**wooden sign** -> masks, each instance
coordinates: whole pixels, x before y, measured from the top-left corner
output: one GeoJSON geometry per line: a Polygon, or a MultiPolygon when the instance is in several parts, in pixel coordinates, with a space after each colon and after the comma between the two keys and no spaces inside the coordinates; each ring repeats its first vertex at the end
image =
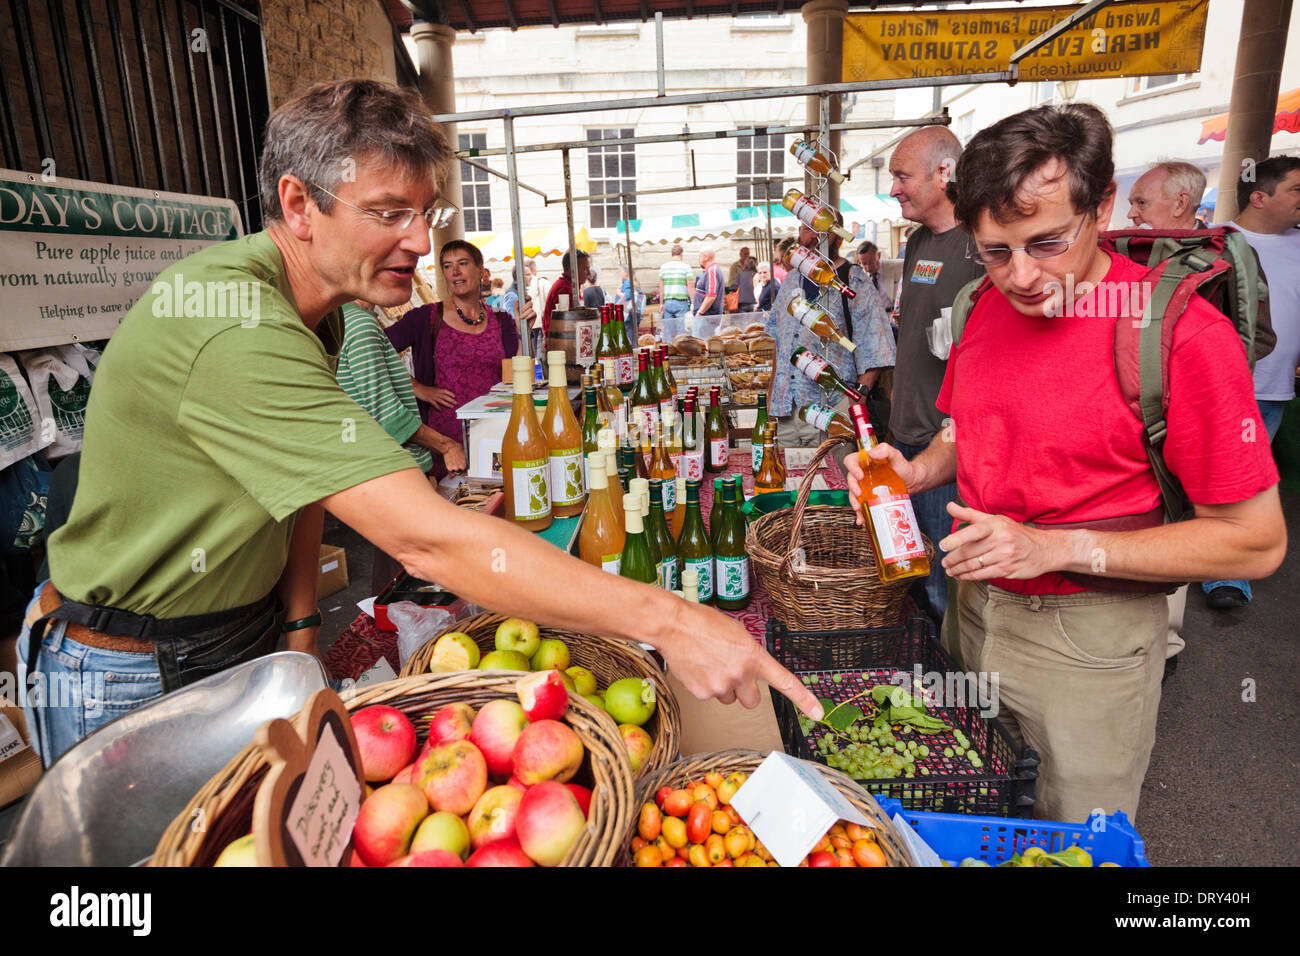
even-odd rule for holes
{"type": "Polygon", "coordinates": [[[271,720],[260,728],[255,739],[271,766],[254,800],[253,824],[258,866],[314,866],[337,867],[346,865],[365,784],[359,751],[346,707],[335,692],[326,688],[313,694],[304,709],[291,720],[271,720]]]}

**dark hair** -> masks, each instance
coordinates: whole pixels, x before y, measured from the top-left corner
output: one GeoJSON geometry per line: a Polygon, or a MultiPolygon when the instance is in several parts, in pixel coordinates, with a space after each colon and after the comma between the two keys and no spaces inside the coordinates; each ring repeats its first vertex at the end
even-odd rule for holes
{"type": "Polygon", "coordinates": [[[1253,166],[1253,181],[1246,181],[1245,177],[1250,167],[1244,168],[1238,180],[1236,192],[1239,212],[1249,206],[1251,194],[1256,191],[1262,191],[1271,197],[1279,184],[1292,172],[1300,168],[1300,157],[1282,156],[1274,156],[1253,166]]]}
{"type": "Polygon", "coordinates": [[[482,253],[480,249],[464,239],[453,239],[445,243],[440,249],[438,255],[439,268],[441,268],[444,255],[449,251],[463,250],[468,253],[477,268],[482,269],[484,264],[482,253]]]}
{"type": "Polygon", "coordinates": [[[1093,214],[1106,196],[1113,178],[1112,128],[1102,111],[1090,103],[1039,107],[1014,114],[974,134],[958,161],[955,178],[946,187],[958,221],[970,229],[985,210],[996,222],[1006,223],[1032,215],[1037,207],[1032,196],[1021,195],[1024,183],[1050,159],[1060,159],[1065,165],[1070,197],[1075,210],[1093,214]]]}
{"type": "Polygon", "coordinates": [[[878,251],[876,244],[870,241],[864,241],[859,247],[857,251],[859,255],[867,254],[878,251]]]}
{"type": "Polygon", "coordinates": [[[322,212],[329,213],[335,201],[322,190],[336,191],[337,184],[354,173],[356,164],[373,157],[390,166],[434,178],[453,157],[441,129],[430,120],[430,111],[416,92],[371,80],[352,79],[315,85],[272,113],[267,123],[258,177],[264,220],[268,222],[283,218],[277,187],[283,175],[293,175],[308,185],[313,200],[322,212]]]}
{"type": "MultiPolygon", "coordinates": [[[[565,276],[569,275],[570,263],[570,257],[574,254],[572,249],[564,254],[561,265],[561,271],[565,276]]],[[[575,251],[577,260],[590,260],[589,254],[580,249],[575,251]]]]}

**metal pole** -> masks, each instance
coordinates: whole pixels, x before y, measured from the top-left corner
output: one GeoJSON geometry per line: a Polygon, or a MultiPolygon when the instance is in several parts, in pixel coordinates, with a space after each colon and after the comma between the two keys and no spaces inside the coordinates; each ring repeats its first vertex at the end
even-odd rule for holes
{"type": "Polygon", "coordinates": [[[636,282],[632,259],[630,236],[630,226],[627,201],[627,194],[620,195],[623,221],[625,225],[625,232],[627,263],[630,293],[629,310],[633,316],[635,328],[639,329],[640,318],[636,306],[636,282]]]}
{"type": "Polygon", "coordinates": [[[770,186],[772,181],[768,180],[764,182],[765,204],[765,211],[767,226],[767,259],[770,271],[770,266],[775,257],[775,250],[773,237],[770,186]]]}
{"type": "MultiPolygon", "coordinates": [[[[506,150],[509,200],[512,220],[512,235],[514,247],[514,267],[516,288],[521,297],[527,294],[524,271],[522,229],[516,161],[514,149],[514,117],[507,112],[503,119],[506,150]]],[[[532,356],[532,348],[527,322],[522,318],[518,318],[521,355],[532,356]]]]}
{"type": "Polygon", "coordinates": [[[657,62],[658,96],[665,96],[665,79],[663,29],[663,11],[656,11],[655,16],[657,62]]]}
{"type": "Polygon", "coordinates": [[[580,288],[575,235],[572,192],[570,157],[569,150],[565,148],[562,152],[562,162],[565,197],[569,263],[569,272],[574,288],[570,309],[576,309],[581,301],[582,290],[580,288]]]}
{"type": "MultiPolygon", "coordinates": [[[[830,105],[829,94],[823,92],[819,97],[820,115],[819,141],[823,149],[829,150],[830,136],[829,132],[830,120],[830,105]]],[[[824,177],[819,180],[818,198],[824,203],[829,203],[832,193],[829,177],[824,177]]],[[[829,233],[823,234],[820,244],[821,254],[830,260],[830,248],[829,233]]]]}

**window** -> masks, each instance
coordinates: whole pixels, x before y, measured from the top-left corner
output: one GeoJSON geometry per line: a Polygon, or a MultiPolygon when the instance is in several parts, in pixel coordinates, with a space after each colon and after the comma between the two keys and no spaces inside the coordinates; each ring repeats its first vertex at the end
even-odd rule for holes
{"type": "Polygon", "coordinates": [[[764,181],[773,180],[770,190],[771,201],[779,203],[784,193],[783,184],[785,147],[784,136],[780,134],[758,134],[751,136],[742,136],[737,139],[737,207],[761,206],[765,200],[764,181]]]}
{"type": "Polygon", "coordinates": [[[1130,95],[1153,91],[1165,87],[1171,87],[1193,79],[1193,74],[1174,74],[1172,75],[1148,76],[1138,76],[1131,79],[1129,90],[1130,95]]]}
{"type": "MultiPolygon", "coordinates": [[[[630,192],[636,190],[636,164],[634,143],[588,147],[588,186],[590,195],[630,192]]],[[[607,198],[590,200],[590,225],[594,228],[614,227],[623,217],[622,204],[618,194],[607,198]]],[[[633,137],[634,131],[630,128],[614,129],[590,129],[586,131],[587,141],[606,141],[633,137]]],[[[629,196],[627,201],[628,217],[634,220],[637,216],[635,197],[629,196]]]]}
{"type": "MultiPolygon", "coordinates": [[[[462,196],[461,206],[464,214],[464,232],[476,232],[491,231],[492,225],[490,186],[490,173],[462,161],[460,165],[462,196]]],[[[463,150],[487,148],[486,133],[458,133],[458,149],[463,150]]]]}
{"type": "Polygon", "coordinates": [[[1056,98],[1057,92],[1057,85],[1055,81],[1040,81],[1033,84],[1031,88],[1031,106],[1041,106],[1051,103],[1056,98]]]}
{"type": "Polygon", "coordinates": [[[967,144],[973,135],[974,131],[974,111],[972,110],[963,114],[958,118],[957,125],[956,134],[963,145],[967,144]]]}

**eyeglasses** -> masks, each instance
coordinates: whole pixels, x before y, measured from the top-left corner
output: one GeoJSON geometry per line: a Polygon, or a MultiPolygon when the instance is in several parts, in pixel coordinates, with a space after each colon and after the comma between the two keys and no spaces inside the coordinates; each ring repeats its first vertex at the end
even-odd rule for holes
{"type": "Polygon", "coordinates": [[[411,208],[404,208],[388,210],[376,210],[363,207],[342,199],[328,190],[316,184],[308,184],[339,202],[380,221],[383,225],[402,230],[407,229],[417,216],[424,217],[429,229],[439,229],[448,226],[460,211],[458,207],[448,202],[444,205],[436,205],[421,212],[411,208]]]}
{"type": "Polygon", "coordinates": [[[1025,251],[1031,258],[1045,259],[1062,255],[1076,241],[1087,218],[1086,213],[1081,219],[1074,235],[1069,239],[1053,239],[1037,241],[1022,247],[991,247],[981,250],[977,249],[970,254],[971,259],[986,266],[1001,266],[1007,264],[1015,251],[1025,251]]]}

